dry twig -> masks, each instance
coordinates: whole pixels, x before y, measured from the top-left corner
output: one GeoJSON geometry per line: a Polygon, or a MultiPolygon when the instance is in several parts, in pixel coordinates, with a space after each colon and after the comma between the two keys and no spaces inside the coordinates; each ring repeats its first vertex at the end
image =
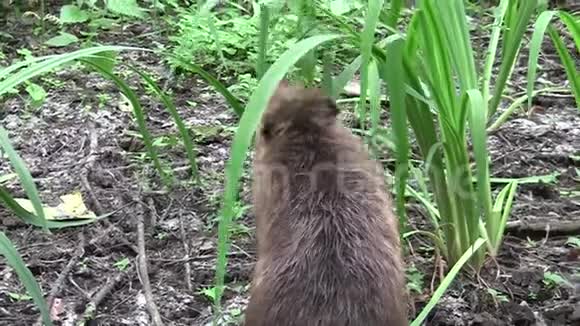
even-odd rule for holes
{"type": "Polygon", "coordinates": [[[148,273],[147,260],[145,250],[145,232],[143,211],[143,207],[139,204],[137,204],[137,232],[138,242],[137,246],[138,250],[138,274],[140,277],[141,283],[143,286],[145,296],[147,304],[147,308],[153,321],[153,325],[158,326],[162,326],[164,325],[157,307],[154,301],[148,273]]]}

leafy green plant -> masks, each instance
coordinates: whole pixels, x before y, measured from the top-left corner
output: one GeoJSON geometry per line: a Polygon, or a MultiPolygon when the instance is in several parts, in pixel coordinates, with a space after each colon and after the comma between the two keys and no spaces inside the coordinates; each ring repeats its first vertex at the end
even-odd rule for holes
{"type": "Polygon", "coordinates": [[[423,280],[424,276],[422,272],[418,270],[414,265],[406,269],[407,284],[407,288],[411,291],[413,291],[419,294],[423,292],[424,287],[423,280]]]}
{"type": "Polygon", "coordinates": [[[561,275],[558,273],[549,272],[545,272],[544,275],[543,282],[548,288],[567,287],[574,288],[574,286],[566,279],[561,275]]]}
{"type": "Polygon", "coordinates": [[[567,239],[566,244],[573,246],[577,248],[580,248],[580,238],[578,237],[572,237],[572,236],[567,239]]]}
{"type": "Polygon", "coordinates": [[[509,298],[503,293],[497,290],[490,288],[488,288],[487,291],[492,297],[493,298],[495,302],[509,302],[509,298]]]}
{"type": "Polygon", "coordinates": [[[121,259],[117,261],[113,264],[118,270],[122,271],[126,270],[129,265],[130,265],[130,261],[129,259],[125,257],[126,258],[121,259]]]}
{"type": "Polygon", "coordinates": [[[213,301],[216,297],[216,288],[214,287],[206,287],[208,288],[204,288],[198,292],[198,293],[203,295],[213,301]]]}
{"type": "MultiPolygon", "coordinates": [[[[517,182],[506,184],[493,202],[489,172],[489,156],[486,146],[486,125],[497,108],[508,78],[512,70],[525,28],[538,4],[534,1],[502,0],[496,9],[494,26],[484,67],[480,74],[476,67],[474,53],[469,37],[469,30],[462,1],[435,2],[431,0],[422,1],[412,18],[406,36],[404,54],[404,82],[391,82],[390,90],[391,102],[404,95],[398,103],[406,103],[409,122],[419,145],[423,160],[428,162],[427,173],[434,195],[436,214],[441,220],[435,227],[440,229],[445,247],[440,249],[450,262],[454,263],[477,238],[484,237],[487,241],[488,253],[495,255],[501,243],[504,227],[510,212],[517,182]],[[499,74],[492,92],[490,87],[491,73],[491,64],[495,62],[496,50],[502,26],[508,27],[504,30],[499,74]],[[405,89],[408,85],[412,88],[415,94],[392,93],[397,89],[405,89]],[[474,163],[469,158],[468,135],[473,145],[474,163]]],[[[478,269],[483,262],[483,252],[479,252],[469,264],[478,269]]],[[[407,167],[403,161],[397,164],[397,176],[404,175],[407,167]]],[[[397,144],[397,155],[405,155],[406,144],[397,144]]],[[[396,139],[406,139],[405,130],[395,130],[396,139]]],[[[394,65],[389,65],[384,71],[387,81],[394,65]]],[[[387,60],[392,59],[388,54],[393,52],[387,49],[387,60]]]]}
{"type": "MultiPolygon", "coordinates": [[[[249,16],[235,6],[225,6],[219,9],[193,6],[191,8],[178,10],[178,19],[173,19],[169,22],[176,30],[176,34],[169,39],[174,43],[173,52],[174,56],[182,58],[189,62],[203,63],[204,68],[212,68],[221,73],[230,68],[238,74],[254,72],[259,76],[272,58],[276,58],[292,44],[296,42],[295,27],[298,21],[298,16],[290,12],[283,15],[278,15],[272,19],[267,18],[283,9],[274,10],[270,7],[260,6],[255,6],[253,15],[249,16]],[[264,24],[268,27],[267,34],[259,35],[259,27],[264,24]],[[260,60],[260,64],[255,68],[254,64],[260,60]]],[[[171,64],[177,67],[181,67],[181,63],[170,60],[171,64]]]]}

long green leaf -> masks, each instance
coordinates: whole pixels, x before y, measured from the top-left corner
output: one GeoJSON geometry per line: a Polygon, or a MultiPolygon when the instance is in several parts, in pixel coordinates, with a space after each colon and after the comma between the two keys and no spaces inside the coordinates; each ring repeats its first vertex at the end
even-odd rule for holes
{"type": "Polygon", "coordinates": [[[471,259],[472,255],[478,251],[481,246],[485,243],[485,239],[479,238],[475,242],[460,258],[454,265],[449,272],[442,281],[427,304],[416,318],[411,324],[410,326],[420,326],[424,321],[428,315],[436,305],[439,301],[447,289],[451,284],[459,272],[468,260],[471,259]]]}
{"type": "Polygon", "coordinates": [[[503,37],[501,63],[499,71],[495,82],[495,86],[492,98],[489,107],[488,117],[494,115],[497,110],[501,99],[503,95],[506,83],[512,72],[515,65],[515,61],[518,54],[529,22],[535,10],[538,6],[538,0],[514,0],[509,2],[508,11],[505,20],[506,26],[503,37]]]}
{"type": "Polygon", "coordinates": [[[31,297],[40,311],[43,323],[48,326],[52,326],[53,324],[50,315],[49,310],[39,285],[38,284],[33,275],[26,265],[12,243],[1,230],[0,233],[0,255],[4,256],[9,265],[13,268],[31,297]]]}
{"type": "Polygon", "coordinates": [[[146,49],[140,48],[120,46],[99,46],[79,50],[51,57],[49,59],[37,62],[9,76],[0,82],[0,96],[11,89],[35,77],[45,73],[59,66],[81,58],[102,52],[113,51],[132,50],[151,51],[146,49]]]}
{"type": "Polygon", "coordinates": [[[332,34],[328,35],[318,35],[302,40],[291,47],[271,66],[260,81],[256,89],[250,98],[233,139],[230,158],[226,167],[226,180],[220,220],[218,226],[218,253],[216,271],[216,288],[215,305],[219,309],[223,292],[225,272],[227,263],[227,253],[229,249],[229,227],[234,214],[234,207],[238,195],[239,183],[242,173],[242,168],[252,139],[262,114],[266,107],[270,97],[275,90],[279,82],[294,64],[305,54],[320,44],[339,38],[341,35],[332,34]]]}
{"type": "Polygon", "coordinates": [[[506,193],[505,205],[502,205],[501,209],[503,209],[499,212],[501,215],[501,219],[499,222],[499,226],[497,230],[496,238],[496,242],[494,248],[496,255],[499,250],[499,246],[501,245],[505,229],[509,216],[511,212],[512,205],[516,192],[518,184],[517,180],[509,183],[506,187],[507,190],[506,193]]]}
{"type": "Polygon", "coordinates": [[[566,26],[570,32],[571,35],[575,43],[577,51],[580,52],[580,20],[577,19],[579,18],[575,18],[570,14],[564,11],[559,11],[558,13],[559,17],[566,26]]]}
{"type": "Polygon", "coordinates": [[[160,162],[157,151],[153,145],[151,134],[147,128],[144,113],[137,95],[130,87],[127,83],[113,73],[110,72],[107,68],[102,66],[100,62],[84,59],[80,59],[81,61],[90,66],[99,72],[104,76],[112,80],[126,97],[131,104],[136,121],[146,147],[155,167],[166,185],[170,185],[170,178],[163,169],[160,162]]]}
{"type": "Polygon", "coordinates": [[[406,183],[408,176],[408,162],[409,148],[405,85],[406,81],[403,66],[403,59],[404,41],[400,39],[387,44],[388,62],[385,62],[382,71],[383,77],[387,84],[389,96],[392,124],[393,132],[395,136],[395,143],[397,148],[396,165],[396,176],[395,183],[397,198],[397,208],[401,229],[405,230],[407,226],[406,222],[405,195],[406,183]]]}
{"type": "Polygon", "coordinates": [[[386,20],[384,23],[388,26],[392,28],[395,28],[398,20],[400,16],[401,11],[403,7],[403,0],[391,0],[390,3],[390,9],[386,20]]]}
{"type": "Polygon", "coordinates": [[[187,129],[174,104],[170,97],[161,90],[157,84],[148,74],[131,65],[126,65],[129,67],[143,78],[147,84],[149,84],[160,99],[172,117],[178,129],[184,144],[190,165],[192,175],[195,181],[199,181],[198,168],[196,158],[197,153],[194,148],[194,146],[187,129]]]}
{"type": "Polygon", "coordinates": [[[47,228],[43,207],[42,209],[42,203],[30,172],[22,159],[14,149],[11,144],[6,130],[0,125],[0,145],[10,161],[12,166],[19,178],[21,186],[25,191],[34,208],[36,215],[35,221],[39,223],[45,230],[49,230],[47,228]]]}
{"type": "Polygon", "coordinates": [[[545,31],[548,25],[556,13],[555,11],[544,11],[538,18],[534,26],[534,31],[530,42],[529,49],[528,67],[527,78],[527,97],[528,109],[531,108],[532,101],[533,97],[533,90],[536,79],[537,67],[538,59],[542,41],[544,37],[545,31]]]}
{"type": "Polygon", "coordinates": [[[268,33],[270,18],[269,11],[269,6],[266,4],[262,4],[260,7],[260,24],[258,44],[258,54],[256,66],[256,73],[258,80],[262,77],[266,70],[266,57],[268,46],[268,33]]]}
{"type": "Polygon", "coordinates": [[[493,65],[495,61],[500,36],[502,29],[502,25],[507,11],[509,0],[501,0],[499,4],[494,11],[494,21],[492,29],[492,33],[490,39],[482,75],[482,86],[483,98],[485,102],[489,101],[490,87],[490,83],[493,73],[493,65]]]}
{"type": "Polygon", "coordinates": [[[58,56],[56,55],[48,55],[50,56],[35,57],[15,63],[7,67],[0,69],[0,81],[2,80],[13,72],[30,65],[33,63],[35,63],[43,61],[58,56]]]}
{"type": "MultiPolygon", "coordinates": [[[[499,228],[499,221],[492,220],[491,188],[490,183],[489,160],[489,155],[487,149],[487,139],[486,124],[487,120],[486,113],[486,104],[480,91],[476,90],[469,90],[467,93],[470,105],[470,117],[471,133],[473,145],[473,150],[476,163],[477,173],[477,186],[479,201],[479,206],[483,214],[486,223],[488,227],[495,231],[499,228]]],[[[476,223],[470,231],[475,233],[474,229],[478,229],[476,223]]]]}
{"type": "Polygon", "coordinates": [[[378,64],[375,60],[371,60],[369,67],[369,97],[370,107],[371,129],[371,138],[373,143],[379,127],[381,110],[381,88],[379,71],[378,64]]]}
{"type": "Polygon", "coordinates": [[[580,110],[580,73],[576,69],[576,65],[573,58],[568,51],[564,43],[556,30],[551,26],[548,28],[548,32],[563,64],[568,78],[570,82],[572,90],[575,96],[577,109],[580,110]]]}
{"type": "Polygon", "coordinates": [[[361,38],[360,50],[362,58],[361,69],[360,96],[358,106],[358,115],[360,127],[364,130],[365,128],[367,92],[369,80],[368,81],[369,75],[368,71],[373,49],[376,28],[381,10],[383,6],[383,0],[369,0],[367,10],[364,29],[363,30],[361,38]]]}

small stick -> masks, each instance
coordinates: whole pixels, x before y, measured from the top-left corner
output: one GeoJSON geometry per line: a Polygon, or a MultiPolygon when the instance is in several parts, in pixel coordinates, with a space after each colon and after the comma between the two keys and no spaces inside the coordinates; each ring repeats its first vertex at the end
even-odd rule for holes
{"type": "Polygon", "coordinates": [[[183,220],[183,216],[182,211],[180,208],[179,214],[179,218],[181,238],[183,245],[185,253],[184,258],[184,262],[186,277],[186,284],[188,291],[192,291],[193,287],[191,281],[191,266],[189,261],[190,257],[190,250],[186,235],[183,220]]]}
{"type": "Polygon", "coordinates": [[[81,321],[79,323],[75,323],[75,325],[85,325],[86,322],[93,319],[96,313],[97,308],[103,300],[115,287],[122,279],[126,273],[120,272],[113,278],[108,280],[106,284],[95,294],[85,308],[84,311],[80,317],[81,321]]]}
{"type": "MultiPolygon", "coordinates": [[[[59,293],[63,286],[65,281],[75,265],[77,264],[83,254],[85,250],[86,240],[82,231],[79,235],[79,244],[73,253],[71,258],[65,267],[61,272],[52,287],[47,298],[47,303],[49,310],[51,310],[56,296],[59,293]]],[[[42,320],[40,316],[35,325],[40,326],[42,325],[42,320]]]]}
{"type": "Polygon", "coordinates": [[[163,326],[164,324],[161,318],[160,314],[154,301],[148,273],[147,261],[145,249],[145,232],[143,212],[143,207],[139,204],[137,206],[137,222],[138,244],[137,243],[138,251],[138,273],[143,287],[147,305],[147,308],[153,321],[153,325],[158,326],[163,326]]]}

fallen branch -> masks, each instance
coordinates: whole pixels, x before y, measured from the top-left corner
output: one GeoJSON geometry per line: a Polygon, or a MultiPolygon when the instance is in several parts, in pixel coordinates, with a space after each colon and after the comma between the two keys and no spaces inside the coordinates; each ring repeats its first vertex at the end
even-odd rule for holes
{"type": "Polygon", "coordinates": [[[142,206],[138,203],[137,208],[137,234],[138,242],[137,246],[138,250],[138,261],[137,268],[144,291],[148,310],[151,316],[154,326],[162,326],[164,325],[157,307],[154,301],[148,273],[147,261],[145,247],[145,239],[144,214],[142,206]]]}
{"type": "Polygon", "coordinates": [[[529,235],[533,233],[539,233],[544,234],[548,232],[553,235],[575,235],[580,233],[580,221],[561,221],[539,222],[524,222],[519,220],[517,221],[511,221],[506,224],[506,232],[524,235],[529,235]]]}
{"type": "Polygon", "coordinates": [[[189,261],[190,257],[190,248],[187,240],[188,238],[185,231],[183,219],[183,214],[180,208],[179,218],[181,238],[183,245],[185,253],[184,258],[183,256],[184,261],[185,271],[185,278],[187,289],[191,292],[193,288],[191,281],[191,266],[189,261]]]}

